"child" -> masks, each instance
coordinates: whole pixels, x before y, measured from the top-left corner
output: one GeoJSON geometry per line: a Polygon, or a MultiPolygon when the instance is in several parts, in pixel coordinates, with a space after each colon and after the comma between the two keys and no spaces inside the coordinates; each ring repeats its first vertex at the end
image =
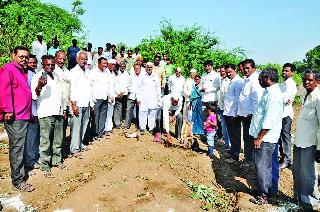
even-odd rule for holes
{"type": "Polygon", "coordinates": [[[208,104],[206,108],[208,115],[206,122],[204,124],[205,131],[207,135],[208,150],[208,154],[211,159],[213,158],[214,142],[214,138],[216,133],[217,125],[217,117],[216,113],[217,109],[217,105],[215,104],[208,104]]]}

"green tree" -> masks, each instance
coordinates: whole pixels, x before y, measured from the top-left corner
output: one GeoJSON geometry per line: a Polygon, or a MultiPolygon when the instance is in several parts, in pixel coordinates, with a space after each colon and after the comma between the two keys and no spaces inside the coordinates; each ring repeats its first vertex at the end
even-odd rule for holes
{"type": "Polygon", "coordinates": [[[78,17],[80,15],[84,13],[84,11],[81,7],[82,1],[78,0],[75,0],[73,4],[73,12],[69,12],[57,6],[47,3],[43,3],[39,0],[22,0],[18,1],[10,0],[5,1],[1,1],[3,5],[5,2],[5,7],[0,7],[0,22],[1,26],[0,31],[0,57],[9,57],[14,47],[20,45],[31,47],[32,41],[36,40],[36,34],[39,32],[43,32],[44,39],[47,43],[51,43],[52,39],[56,36],[60,42],[60,48],[65,49],[71,45],[71,40],[77,35],[81,36],[82,28],[82,24],[78,17]]]}
{"type": "Polygon", "coordinates": [[[228,51],[218,48],[219,38],[215,36],[198,25],[194,25],[190,27],[178,27],[174,26],[167,20],[160,21],[160,35],[153,36],[143,39],[138,46],[143,57],[148,59],[149,61],[153,61],[154,55],[158,52],[163,53],[167,53],[175,65],[180,67],[184,70],[182,72],[184,76],[188,76],[190,68],[196,68],[201,74],[203,71],[203,62],[208,59],[212,59],[216,65],[222,65],[228,63],[234,63],[236,64],[244,58],[244,52],[240,47],[231,51],[228,51]]]}
{"type": "Polygon", "coordinates": [[[312,68],[320,70],[320,45],[317,46],[306,53],[306,57],[304,61],[305,61],[310,68],[312,68]]]}

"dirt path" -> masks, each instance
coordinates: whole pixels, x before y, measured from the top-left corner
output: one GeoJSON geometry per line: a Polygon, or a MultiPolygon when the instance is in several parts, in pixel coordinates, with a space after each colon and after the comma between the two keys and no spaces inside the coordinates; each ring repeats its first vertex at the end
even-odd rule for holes
{"type": "MultiPolygon", "coordinates": [[[[104,139],[91,146],[89,151],[83,153],[84,159],[71,158],[66,160],[67,170],[63,171],[53,168],[54,179],[46,179],[38,169],[35,175],[30,177],[29,182],[36,186],[36,190],[31,193],[22,193],[23,201],[35,207],[40,211],[52,211],[56,209],[70,209],[77,211],[201,211],[201,201],[190,198],[191,191],[181,179],[191,180],[193,184],[203,184],[213,187],[215,191],[225,195],[224,200],[216,211],[278,211],[280,206],[278,202],[262,206],[256,206],[248,201],[251,197],[248,193],[249,189],[254,187],[254,170],[246,170],[239,168],[241,163],[228,164],[225,160],[225,153],[221,142],[216,145],[217,151],[212,163],[205,153],[206,145],[200,142],[200,147],[202,151],[198,152],[183,149],[179,145],[169,148],[152,141],[151,135],[144,135],[140,140],[125,138],[121,135],[121,131],[117,131],[108,139],[104,139]]],[[[10,180],[7,150],[3,147],[0,151],[0,193],[9,196],[14,196],[19,193],[12,190],[10,180]]],[[[292,196],[292,176],[290,170],[281,171],[280,185],[280,195],[277,200],[285,201],[292,196]]]]}

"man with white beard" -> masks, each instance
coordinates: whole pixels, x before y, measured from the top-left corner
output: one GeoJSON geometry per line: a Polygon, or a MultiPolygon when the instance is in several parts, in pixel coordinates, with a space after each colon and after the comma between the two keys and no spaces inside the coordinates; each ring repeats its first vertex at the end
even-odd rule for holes
{"type": "Polygon", "coordinates": [[[138,85],[137,98],[137,103],[139,106],[139,122],[141,134],[144,134],[145,129],[148,122],[149,131],[153,130],[155,126],[155,121],[157,110],[158,109],[161,97],[161,86],[160,81],[156,73],[153,72],[153,63],[148,62],[146,66],[146,73],[141,76],[141,79],[138,85]]]}

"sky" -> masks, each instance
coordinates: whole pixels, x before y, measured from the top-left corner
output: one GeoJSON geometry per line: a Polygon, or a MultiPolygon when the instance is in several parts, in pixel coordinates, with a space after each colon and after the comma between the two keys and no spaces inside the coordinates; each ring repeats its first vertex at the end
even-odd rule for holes
{"type": "MultiPolygon", "coordinates": [[[[123,0],[119,1],[115,0],[83,0],[83,6],[86,11],[80,18],[88,35],[88,39],[94,47],[103,46],[108,42],[116,44],[122,41],[129,46],[135,46],[144,38],[159,34],[159,24],[161,20],[166,19],[176,26],[190,26],[197,24],[210,31],[221,40],[220,47],[230,50],[237,47],[243,48],[247,53],[247,57],[255,60],[257,64],[274,63],[285,63],[303,59],[306,52],[320,44],[320,0],[314,0],[192,0],[161,0],[155,1],[141,0],[131,1],[123,0]]],[[[42,1],[55,4],[71,12],[71,0],[44,0],[42,1]]]]}

